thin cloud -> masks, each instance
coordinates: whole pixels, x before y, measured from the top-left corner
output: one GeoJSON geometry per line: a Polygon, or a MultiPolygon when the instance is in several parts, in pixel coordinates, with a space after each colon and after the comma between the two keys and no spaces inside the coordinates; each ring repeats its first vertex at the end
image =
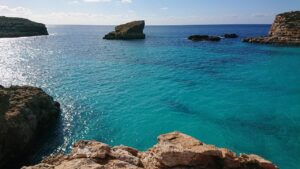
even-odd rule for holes
{"type": "Polygon", "coordinates": [[[111,2],[111,0],[82,0],[85,2],[91,3],[100,2],[111,2]]]}
{"type": "Polygon", "coordinates": [[[0,15],[9,16],[26,16],[31,14],[32,13],[30,9],[22,7],[19,7],[11,8],[7,6],[0,5],[0,15]]]}
{"type": "Polygon", "coordinates": [[[76,0],[72,1],[67,2],[70,4],[79,4],[80,2],[76,0]]]}
{"type": "Polygon", "coordinates": [[[121,0],[121,3],[132,3],[132,0],[121,0]]]}

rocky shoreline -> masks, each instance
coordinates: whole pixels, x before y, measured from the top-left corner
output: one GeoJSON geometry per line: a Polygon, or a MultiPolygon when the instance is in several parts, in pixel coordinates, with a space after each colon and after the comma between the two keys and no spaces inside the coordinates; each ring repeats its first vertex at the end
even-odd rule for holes
{"type": "Polygon", "coordinates": [[[255,43],[268,44],[290,45],[300,45],[300,11],[295,11],[291,12],[288,12],[277,15],[275,20],[269,32],[268,36],[264,37],[255,37],[247,38],[243,39],[243,42],[255,43]]]}
{"type": "Polygon", "coordinates": [[[54,101],[52,97],[46,94],[42,89],[34,87],[26,86],[21,87],[19,86],[14,86],[7,88],[0,86],[0,156],[0,168],[14,168],[25,159],[29,152],[35,147],[35,143],[39,138],[40,132],[44,132],[48,130],[52,125],[53,121],[58,117],[60,111],[60,107],[59,103],[54,101]]]}
{"type": "MultiPolygon", "coordinates": [[[[181,169],[221,169],[277,169],[277,166],[259,156],[250,154],[250,155],[245,154],[237,155],[233,152],[224,148],[219,148],[212,145],[208,145],[192,137],[179,132],[172,132],[158,137],[158,143],[144,153],[133,148],[125,146],[119,146],[111,147],[107,144],[96,141],[81,140],[74,144],[71,153],[67,155],[61,154],[51,156],[46,158],[40,163],[34,166],[22,167],[22,169],[71,169],[75,168],[86,169],[120,169],[181,169]]],[[[35,146],[34,144],[38,138],[39,133],[47,131],[59,114],[60,110],[60,104],[54,101],[52,97],[46,94],[42,89],[28,86],[14,86],[7,88],[0,85],[0,168],[16,168],[30,153],[35,146]]]]}
{"type": "MultiPolygon", "coordinates": [[[[127,146],[119,146],[111,147],[107,144],[91,140],[81,140],[74,144],[72,152],[66,155],[64,154],[54,155],[46,158],[40,163],[34,166],[23,167],[23,169],[53,169],[94,168],[115,169],[119,168],[134,169],[240,169],[277,169],[277,166],[259,156],[251,154],[245,154],[237,155],[233,152],[224,148],[218,148],[212,145],[207,145],[192,137],[179,132],[172,132],[158,137],[158,143],[148,150],[143,152],[127,146]]],[[[60,104],[54,101],[52,97],[45,93],[42,89],[29,86],[14,86],[7,88],[0,86],[0,168],[13,168],[26,157],[35,146],[35,142],[39,139],[39,133],[43,132],[48,130],[59,115],[60,109],[60,104]]],[[[264,37],[245,38],[243,42],[267,44],[300,45],[300,11],[290,12],[277,15],[268,36],[264,37]]],[[[0,26],[4,25],[0,31],[0,37],[18,37],[27,36],[48,35],[45,25],[33,22],[25,19],[17,18],[0,17],[0,26]]],[[[114,31],[106,35],[103,39],[112,40],[146,39],[143,32],[145,25],[145,21],[136,21],[117,26],[114,31]]],[[[223,38],[238,38],[238,34],[226,34],[221,38],[220,36],[198,35],[191,36],[187,39],[194,41],[219,41],[223,38]]]]}
{"type": "Polygon", "coordinates": [[[122,146],[109,147],[107,144],[95,141],[80,141],[74,144],[71,153],[67,155],[55,155],[44,159],[41,163],[34,166],[24,167],[21,169],[72,169],[76,168],[85,169],[161,169],[277,169],[277,166],[266,160],[256,155],[251,155],[243,154],[238,156],[231,151],[223,148],[218,148],[212,145],[207,145],[196,139],[187,135],[177,132],[172,132],[158,137],[158,143],[147,151],[142,152],[130,147],[122,146]]]}
{"type": "Polygon", "coordinates": [[[48,35],[48,32],[46,26],[43,24],[31,21],[27,19],[12,17],[10,17],[0,16],[0,38],[5,38],[20,37],[37,36],[44,35],[48,35]]]}

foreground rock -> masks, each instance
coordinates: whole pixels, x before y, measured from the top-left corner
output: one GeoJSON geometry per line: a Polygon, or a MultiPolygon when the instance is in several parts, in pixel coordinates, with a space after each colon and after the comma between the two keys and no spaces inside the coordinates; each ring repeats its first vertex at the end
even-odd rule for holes
{"type": "Polygon", "coordinates": [[[268,161],[256,155],[248,155],[244,154],[239,156],[229,150],[222,148],[218,148],[214,146],[205,144],[187,135],[177,132],[171,133],[159,136],[158,143],[152,148],[145,152],[140,152],[136,149],[124,146],[118,146],[111,148],[106,144],[95,141],[80,141],[74,144],[72,152],[68,155],[59,155],[50,157],[44,160],[39,165],[28,167],[23,167],[23,169],[71,169],[75,168],[86,169],[164,169],[278,169],[275,165],[268,161]]]}
{"type": "Polygon", "coordinates": [[[48,129],[51,123],[58,115],[60,110],[58,103],[53,101],[52,97],[46,94],[45,92],[38,88],[26,86],[22,87],[14,86],[9,88],[5,88],[0,85],[0,168],[14,168],[17,163],[25,159],[29,152],[34,146],[35,141],[37,136],[40,132],[48,129]]]}
{"type": "Polygon", "coordinates": [[[246,42],[254,43],[273,44],[294,45],[300,45],[300,11],[296,11],[294,12],[290,12],[284,13],[277,15],[275,20],[269,32],[269,35],[265,37],[249,38],[244,39],[243,41],[246,42]]]}
{"type": "Polygon", "coordinates": [[[124,40],[141,39],[145,39],[145,35],[143,32],[145,26],[145,22],[143,21],[135,21],[121,25],[115,27],[115,31],[111,32],[106,35],[105,35],[103,39],[112,40],[124,40]]]}
{"type": "Polygon", "coordinates": [[[0,19],[0,38],[19,37],[33,36],[44,35],[48,35],[48,32],[46,26],[43,24],[31,21],[27,19],[20,18],[8,17],[1,16],[0,19]]]}
{"type": "Polygon", "coordinates": [[[188,39],[194,41],[220,41],[221,39],[220,37],[216,36],[201,35],[191,35],[193,36],[189,36],[188,39]]]}

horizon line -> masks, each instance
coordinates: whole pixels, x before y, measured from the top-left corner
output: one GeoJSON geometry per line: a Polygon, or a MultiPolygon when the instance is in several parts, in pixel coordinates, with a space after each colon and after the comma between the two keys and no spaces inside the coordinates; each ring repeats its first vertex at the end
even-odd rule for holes
{"type": "MultiPolygon", "coordinates": [[[[252,23],[248,24],[244,23],[240,23],[234,24],[234,23],[232,24],[167,24],[169,25],[165,24],[151,24],[145,25],[145,27],[148,26],[216,26],[221,25],[219,26],[224,25],[272,25],[272,23],[252,23]]],[[[102,24],[104,25],[96,24],[46,24],[44,25],[55,26],[116,26],[120,24],[115,25],[109,24],[102,24]]]]}

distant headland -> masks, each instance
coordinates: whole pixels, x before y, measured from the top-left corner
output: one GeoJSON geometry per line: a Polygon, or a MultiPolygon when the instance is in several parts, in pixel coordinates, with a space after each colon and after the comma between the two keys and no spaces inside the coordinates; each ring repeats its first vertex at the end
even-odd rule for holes
{"type": "Polygon", "coordinates": [[[256,43],[269,44],[273,44],[294,45],[300,45],[300,11],[291,11],[293,12],[288,12],[282,13],[277,15],[275,20],[269,32],[268,36],[264,37],[254,37],[243,39],[244,42],[256,43]]]}
{"type": "Polygon", "coordinates": [[[21,37],[35,36],[44,35],[48,35],[48,32],[46,27],[44,24],[31,21],[27,19],[22,18],[10,17],[0,16],[0,38],[4,38],[21,37]]]}

